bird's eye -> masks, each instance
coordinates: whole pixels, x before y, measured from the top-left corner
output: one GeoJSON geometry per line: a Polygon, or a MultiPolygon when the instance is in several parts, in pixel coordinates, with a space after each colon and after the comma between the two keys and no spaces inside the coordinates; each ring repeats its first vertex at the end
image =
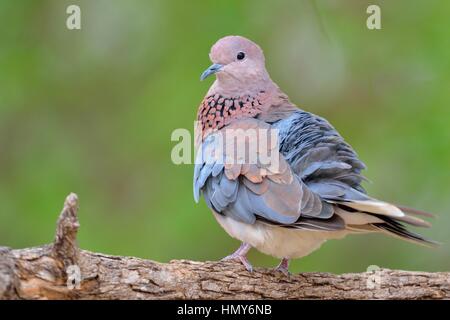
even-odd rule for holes
{"type": "Polygon", "coordinates": [[[237,55],[237,59],[239,60],[243,60],[245,57],[245,53],[243,52],[239,52],[237,55]]]}

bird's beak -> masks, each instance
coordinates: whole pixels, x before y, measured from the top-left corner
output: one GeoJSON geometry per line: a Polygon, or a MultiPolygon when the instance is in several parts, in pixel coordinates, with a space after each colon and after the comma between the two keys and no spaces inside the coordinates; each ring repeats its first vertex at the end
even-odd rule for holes
{"type": "Polygon", "coordinates": [[[216,73],[222,69],[223,65],[219,64],[213,64],[207,69],[203,72],[200,78],[201,82],[209,76],[216,73]]]}

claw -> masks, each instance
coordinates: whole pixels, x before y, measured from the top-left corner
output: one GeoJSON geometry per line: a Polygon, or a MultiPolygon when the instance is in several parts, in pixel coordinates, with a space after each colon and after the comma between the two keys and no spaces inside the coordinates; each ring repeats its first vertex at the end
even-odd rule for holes
{"type": "Polygon", "coordinates": [[[245,256],[240,256],[238,257],[240,261],[244,266],[247,270],[249,272],[253,272],[253,268],[249,261],[248,260],[245,256]]]}
{"type": "Polygon", "coordinates": [[[289,276],[290,274],[289,269],[288,271],[289,263],[289,259],[285,258],[283,258],[278,266],[274,269],[275,271],[283,273],[285,276],[289,276]]]}
{"type": "Polygon", "coordinates": [[[249,272],[253,272],[253,268],[246,256],[247,252],[251,249],[250,245],[243,243],[234,253],[225,257],[220,260],[222,261],[226,261],[235,260],[241,262],[244,266],[249,272]]]}

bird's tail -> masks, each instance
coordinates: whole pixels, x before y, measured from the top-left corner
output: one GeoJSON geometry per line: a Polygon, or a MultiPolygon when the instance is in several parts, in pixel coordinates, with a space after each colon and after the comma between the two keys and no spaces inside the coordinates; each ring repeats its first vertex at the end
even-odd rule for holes
{"type": "Polygon", "coordinates": [[[340,209],[337,213],[344,219],[349,230],[357,232],[365,232],[378,231],[412,242],[429,246],[436,246],[440,244],[421,235],[407,229],[406,225],[410,225],[418,227],[431,227],[430,223],[416,216],[434,217],[432,214],[418,210],[401,206],[398,206],[372,198],[368,200],[352,200],[335,203],[340,209]]]}

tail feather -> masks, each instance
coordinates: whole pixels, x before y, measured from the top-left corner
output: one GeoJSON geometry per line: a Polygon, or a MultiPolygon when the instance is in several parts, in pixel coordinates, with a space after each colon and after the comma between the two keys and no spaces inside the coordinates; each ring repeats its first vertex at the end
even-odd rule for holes
{"type": "Polygon", "coordinates": [[[373,224],[373,226],[381,231],[393,236],[399,237],[400,239],[423,245],[430,246],[434,247],[439,245],[439,243],[427,238],[423,237],[422,235],[418,234],[406,229],[402,224],[393,220],[391,220],[388,217],[385,222],[381,223],[373,224]]]}
{"type": "Polygon", "coordinates": [[[404,216],[395,218],[395,220],[401,221],[415,226],[428,228],[431,227],[431,223],[415,217],[407,215],[404,216]]]}
{"type": "MultiPolygon", "coordinates": [[[[395,220],[401,221],[407,223],[411,225],[422,227],[431,227],[430,223],[419,218],[405,214],[401,208],[392,204],[381,201],[374,199],[364,200],[347,201],[339,204],[351,208],[359,212],[367,213],[379,217],[389,217],[395,220]]],[[[415,211],[420,212],[422,211],[416,210],[415,211]]]]}
{"type": "Polygon", "coordinates": [[[425,212],[411,208],[396,206],[392,204],[370,198],[369,200],[347,200],[343,202],[334,201],[343,212],[338,212],[347,222],[347,229],[356,232],[363,232],[380,231],[399,238],[416,243],[432,246],[440,244],[424,237],[407,229],[403,223],[419,227],[431,227],[430,223],[417,217],[406,214],[407,213],[430,217],[431,215],[425,212]],[[354,215],[359,214],[358,219],[354,218],[350,219],[346,217],[352,217],[351,211],[354,215]],[[378,219],[374,221],[370,217],[378,219]]]}
{"type": "Polygon", "coordinates": [[[434,214],[420,210],[417,209],[404,206],[397,205],[397,207],[403,211],[403,212],[410,213],[410,214],[422,216],[434,218],[435,216],[434,214]]]}

